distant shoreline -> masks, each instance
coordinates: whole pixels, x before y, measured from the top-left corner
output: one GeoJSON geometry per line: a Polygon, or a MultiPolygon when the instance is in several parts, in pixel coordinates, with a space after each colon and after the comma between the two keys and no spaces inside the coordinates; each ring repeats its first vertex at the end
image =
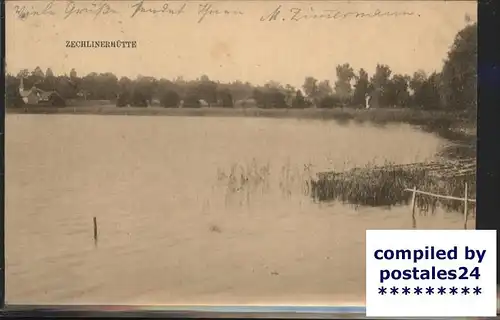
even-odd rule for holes
{"type": "Polygon", "coordinates": [[[327,109],[317,108],[287,109],[237,108],[209,107],[189,108],[139,107],[117,107],[113,105],[97,105],[95,106],[72,106],[60,107],[42,106],[6,108],[6,114],[71,114],[116,115],[159,116],[222,116],[237,117],[241,116],[256,117],[267,117],[288,118],[345,120],[383,122],[418,122],[426,120],[444,120],[466,122],[476,121],[471,112],[463,111],[453,111],[429,110],[406,108],[380,108],[364,109],[347,107],[327,109]]]}
{"type": "Polygon", "coordinates": [[[292,109],[231,108],[215,107],[187,108],[141,107],[117,107],[113,105],[96,105],[94,106],[75,106],[59,107],[41,106],[10,108],[6,108],[6,114],[38,114],[93,115],[155,116],[215,117],[254,117],[292,119],[330,120],[343,124],[353,121],[355,123],[370,123],[377,125],[404,123],[421,127],[428,132],[433,132],[448,140],[456,142],[469,142],[476,139],[476,118],[474,113],[469,111],[455,111],[427,110],[407,108],[382,108],[364,109],[347,107],[343,108],[324,109],[318,108],[292,109]]]}

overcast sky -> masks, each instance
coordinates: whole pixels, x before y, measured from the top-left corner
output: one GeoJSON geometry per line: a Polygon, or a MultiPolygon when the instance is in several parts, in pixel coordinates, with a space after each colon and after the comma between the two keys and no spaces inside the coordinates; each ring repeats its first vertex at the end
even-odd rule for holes
{"type": "MultiPolygon", "coordinates": [[[[18,13],[36,10],[41,12],[48,3],[41,1],[9,1],[6,5],[6,50],[7,72],[15,73],[24,68],[33,69],[39,65],[44,71],[49,67],[57,74],[64,74],[75,68],[80,76],[92,72],[112,72],[119,76],[135,77],[139,74],[171,79],[181,75],[186,79],[193,79],[205,74],[214,80],[227,81],[239,80],[265,84],[269,79],[300,86],[306,76],[335,81],[335,65],[349,62],[355,69],[364,68],[371,74],[378,62],[390,65],[394,72],[411,74],[419,68],[429,72],[440,69],[445,55],[457,32],[465,26],[465,15],[476,19],[476,2],[454,1],[374,1],[352,2],[328,1],[304,2],[242,1],[210,2],[212,9],[238,11],[243,14],[224,16],[208,16],[198,24],[200,2],[188,2],[182,15],[142,13],[130,17],[137,7],[135,1],[113,1],[108,3],[116,13],[104,15],[76,14],[76,8],[90,8],[93,2],[88,1],[56,1],[49,10],[55,15],[31,16],[21,20],[18,13]],[[302,10],[301,15],[309,11],[336,10],[343,12],[406,12],[413,15],[365,18],[325,19],[290,21],[291,10],[302,10]],[[66,48],[64,43],[69,40],[136,40],[136,49],[100,48],[66,48]],[[260,17],[268,15],[282,3],[280,18],[275,21],[260,21],[260,17]],[[65,19],[66,12],[74,12],[65,19]]],[[[142,3],[145,9],[160,9],[165,2],[156,1],[142,3]]],[[[169,9],[178,9],[184,2],[169,2],[169,9]]]]}

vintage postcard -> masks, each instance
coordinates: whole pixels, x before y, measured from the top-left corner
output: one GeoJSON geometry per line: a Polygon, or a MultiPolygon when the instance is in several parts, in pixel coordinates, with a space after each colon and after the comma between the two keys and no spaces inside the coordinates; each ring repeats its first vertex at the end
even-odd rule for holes
{"type": "Polygon", "coordinates": [[[135,1],[10,1],[6,1],[6,212],[5,216],[6,304],[313,304],[328,305],[363,304],[365,295],[365,231],[369,229],[475,229],[476,167],[476,3],[472,1],[135,1]]]}

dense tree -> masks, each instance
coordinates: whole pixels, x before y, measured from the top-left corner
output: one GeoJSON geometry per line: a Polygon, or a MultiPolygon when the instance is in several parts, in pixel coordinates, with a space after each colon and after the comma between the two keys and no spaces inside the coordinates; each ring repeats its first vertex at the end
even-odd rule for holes
{"type": "Polygon", "coordinates": [[[265,104],[265,96],[261,89],[256,88],[253,90],[252,97],[255,101],[258,107],[263,107],[265,104]]]}
{"type": "Polygon", "coordinates": [[[208,76],[206,75],[202,75],[200,78],[200,82],[209,82],[210,80],[208,76]]]}
{"type": "Polygon", "coordinates": [[[312,100],[314,100],[317,98],[318,90],[318,80],[313,77],[306,77],[306,78],[302,87],[306,96],[312,100]]]}
{"type": "Polygon", "coordinates": [[[356,82],[354,88],[352,103],[355,106],[364,106],[365,104],[365,100],[366,96],[369,92],[369,88],[370,82],[368,73],[363,69],[360,69],[358,74],[356,78],[356,82]]]}
{"type": "Polygon", "coordinates": [[[199,99],[203,99],[205,101],[210,104],[216,104],[217,102],[217,83],[209,80],[205,81],[203,81],[197,84],[195,84],[193,90],[197,92],[197,95],[199,99]]]}
{"type": "Polygon", "coordinates": [[[19,107],[25,104],[21,97],[18,89],[20,84],[20,79],[19,77],[15,77],[9,74],[7,74],[5,80],[6,84],[5,89],[6,90],[5,94],[5,98],[6,106],[9,107],[19,107]]]}
{"type": "Polygon", "coordinates": [[[370,81],[371,87],[372,85],[373,90],[371,90],[372,99],[375,105],[382,106],[380,107],[385,107],[389,106],[388,98],[390,98],[390,94],[388,94],[389,90],[390,83],[390,79],[392,71],[388,65],[381,64],[377,64],[375,72],[370,81]]]}
{"type": "Polygon", "coordinates": [[[268,89],[283,90],[284,90],[283,86],[278,82],[276,81],[270,80],[272,81],[269,81],[264,84],[264,88],[268,89]]]}
{"type": "Polygon", "coordinates": [[[147,105],[151,105],[152,101],[158,90],[158,82],[155,78],[147,76],[138,76],[134,84],[134,90],[133,88],[134,93],[137,97],[138,101],[142,101],[143,98],[146,101],[147,105]]]}
{"type": "Polygon", "coordinates": [[[132,90],[133,86],[133,81],[127,77],[121,77],[118,82],[118,86],[119,90],[125,91],[129,91],[132,90]]]}
{"type": "Polygon", "coordinates": [[[54,74],[51,68],[46,69],[45,78],[43,82],[43,89],[46,90],[56,90],[57,79],[54,74]]]}
{"type": "Polygon", "coordinates": [[[90,73],[81,79],[79,87],[79,91],[80,90],[87,93],[87,99],[94,100],[113,100],[117,97],[120,88],[118,84],[118,78],[114,74],[110,73],[90,73]]]}
{"type": "Polygon", "coordinates": [[[78,92],[78,88],[71,81],[68,77],[62,76],[60,76],[55,79],[55,89],[49,88],[49,90],[55,90],[62,98],[67,99],[75,98],[76,97],[78,92]]]}
{"type": "Polygon", "coordinates": [[[234,107],[234,102],[231,93],[228,89],[223,89],[225,90],[221,90],[218,94],[219,100],[222,107],[230,108],[234,107]]]}
{"type": "Polygon", "coordinates": [[[188,108],[200,108],[201,106],[199,94],[197,88],[191,88],[186,94],[183,101],[183,107],[188,108]]]}
{"type": "Polygon", "coordinates": [[[132,94],[131,101],[131,106],[138,107],[147,107],[149,106],[149,102],[148,98],[149,98],[145,93],[139,90],[134,90],[132,94]]]}
{"type": "Polygon", "coordinates": [[[286,84],[283,89],[284,95],[285,93],[285,98],[287,105],[291,107],[296,97],[296,95],[297,89],[293,86],[289,84],[286,84]]]}
{"type": "Polygon", "coordinates": [[[442,70],[440,82],[441,86],[440,91],[442,105],[449,109],[454,109],[477,108],[477,23],[469,24],[457,34],[449,51],[442,70]]]}
{"type": "Polygon", "coordinates": [[[33,72],[32,71],[32,75],[38,79],[43,80],[45,76],[41,68],[37,66],[33,72]]]}
{"type": "Polygon", "coordinates": [[[66,106],[66,103],[64,98],[60,96],[57,92],[52,92],[49,99],[51,105],[57,107],[62,107],[66,106]]]}
{"type": "Polygon", "coordinates": [[[117,98],[116,102],[116,106],[119,107],[125,107],[131,104],[131,96],[130,91],[122,91],[124,92],[120,92],[117,98]]]}
{"type": "Polygon", "coordinates": [[[45,75],[46,78],[55,77],[55,76],[51,68],[47,68],[45,75]]]}
{"type": "Polygon", "coordinates": [[[255,88],[252,98],[256,101],[258,107],[263,108],[287,108],[288,106],[286,103],[286,97],[284,93],[279,90],[275,88],[264,87],[264,88],[255,88]]]}
{"type": "Polygon", "coordinates": [[[170,108],[174,108],[179,107],[180,101],[181,100],[179,94],[175,91],[171,90],[167,90],[169,91],[164,92],[160,102],[163,107],[170,108]]]}
{"type": "MultiPolygon", "coordinates": [[[[230,91],[234,101],[246,99],[251,98],[253,93],[254,87],[249,83],[244,83],[240,81],[233,81],[235,82],[227,83],[217,83],[217,90],[228,90],[230,91]]],[[[182,93],[182,88],[180,87],[179,86],[178,91],[181,95],[182,93]]]]}
{"type": "Polygon", "coordinates": [[[295,97],[293,100],[291,107],[294,108],[303,108],[307,107],[307,104],[305,99],[301,91],[297,89],[295,97]]]}
{"type": "Polygon", "coordinates": [[[26,78],[30,76],[30,73],[28,69],[24,69],[20,70],[17,76],[17,78],[21,79],[22,78],[26,78]]]}
{"type": "Polygon", "coordinates": [[[413,76],[409,82],[409,86],[413,93],[411,100],[412,105],[416,107],[430,109],[435,109],[441,107],[440,94],[440,75],[436,73],[431,74],[428,78],[426,74],[423,70],[419,70],[413,74],[413,76]]]}
{"type": "Polygon", "coordinates": [[[337,96],[336,95],[332,95],[323,98],[318,101],[318,107],[321,108],[333,108],[339,106],[343,106],[343,102],[345,102],[337,96]]]}
{"type": "Polygon", "coordinates": [[[278,90],[271,90],[271,91],[267,93],[268,97],[268,107],[271,108],[287,108],[288,106],[286,103],[286,95],[278,90]]]}
{"type": "Polygon", "coordinates": [[[319,82],[317,86],[317,99],[323,99],[333,94],[333,89],[330,84],[329,80],[324,80],[320,82],[319,82]]]}
{"type": "Polygon", "coordinates": [[[385,101],[388,106],[403,107],[407,107],[410,102],[410,93],[408,89],[409,87],[410,77],[406,75],[395,74],[390,80],[387,86],[387,89],[385,93],[385,101]]]}
{"type": "Polygon", "coordinates": [[[418,98],[420,102],[420,106],[426,109],[438,109],[442,107],[440,96],[441,84],[441,75],[434,72],[427,79],[424,83],[419,94],[418,98]]]}
{"type": "Polygon", "coordinates": [[[421,105],[421,101],[420,97],[421,93],[426,81],[427,81],[427,77],[426,73],[422,70],[417,70],[413,75],[410,80],[409,83],[409,88],[412,90],[413,94],[412,93],[413,102],[417,105],[421,105]]]}
{"type": "Polygon", "coordinates": [[[352,97],[352,90],[351,81],[355,78],[355,74],[353,69],[349,63],[344,63],[346,64],[336,66],[336,73],[337,79],[335,83],[335,92],[336,96],[341,102],[346,104],[349,103],[352,97]]]}

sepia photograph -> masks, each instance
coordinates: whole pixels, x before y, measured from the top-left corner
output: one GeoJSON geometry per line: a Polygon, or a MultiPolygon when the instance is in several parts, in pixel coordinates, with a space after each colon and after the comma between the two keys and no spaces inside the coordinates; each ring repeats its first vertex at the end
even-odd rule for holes
{"type": "Polygon", "coordinates": [[[5,163],[5,304],[54,305],[365,305],[365,232],[376,229],[475,229],[476,182],[477,44],[477,3],[473,1],[153,1],[135,0],[97,1],[69,0],[41,1],[7,0],[5,6],[6,36],[5,163]]]}

